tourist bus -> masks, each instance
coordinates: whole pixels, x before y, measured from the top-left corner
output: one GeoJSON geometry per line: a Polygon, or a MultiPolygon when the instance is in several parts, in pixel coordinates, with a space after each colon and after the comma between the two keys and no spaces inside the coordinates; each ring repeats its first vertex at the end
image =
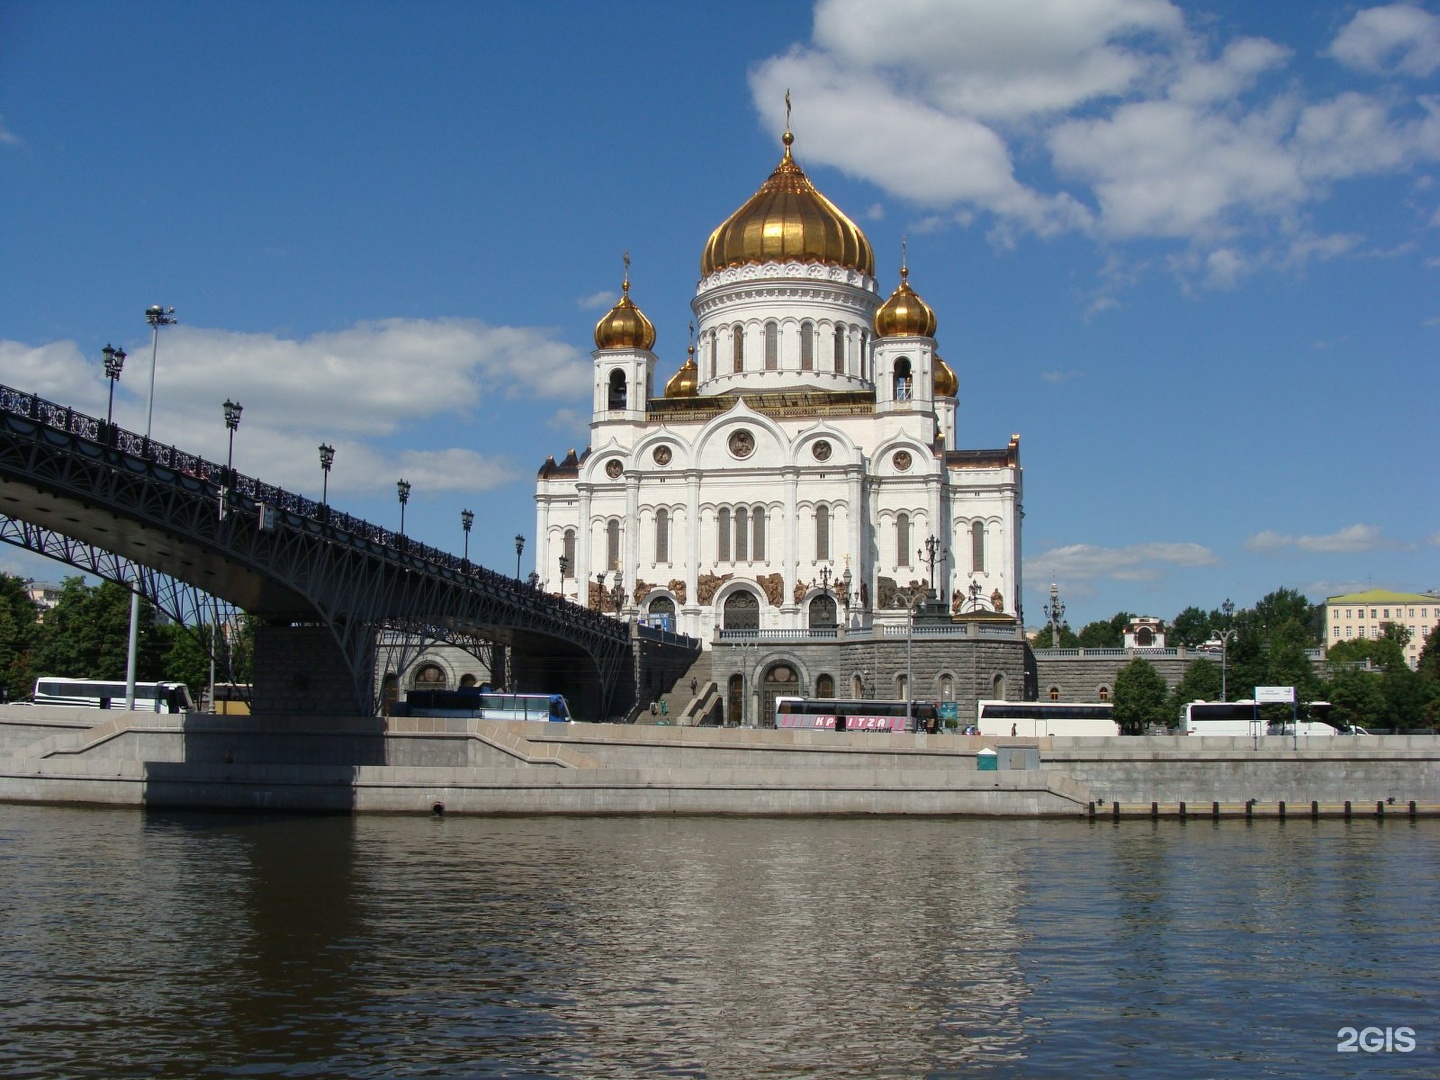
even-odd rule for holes
{"type": "Polygon", "coordinates": [[[939,731],[939,713],[934,703],[917,701],[909,702],[900,701],[826,699],[808,699],[792,697],[780,697],[775,700],[774,726],[778,728],[799,728],[849,731],[939,731]]]}
{"type": "Polygon", "coordinates": [[[1186,704],[1182,724],[1183,733],[1190,735],[1256,736],[1264,734],[1330,736],[1346,734],[1369,735],[1364,728],[1338,724],[1329,718],[1334,706],[1329,702],[1317,701],[1297,705],[1292,716],[1289,705],[1265,706],[1269,711],[1282,713],[1280,717],[1269,716],[1251,699],[1231,702],[1214,702],[1196,701],[1186,704]]]}
{"type": "Polygon", "coordinates": [[[566,697],[559,694],[534,694],[498,692],[485,687],[462,687],[454,690],[411,690],[404,705],[392,706],[392,715],[548,722],[574,722],[566,697]]]}
{"type": "MultiPolygon", "coordinates": [[[[127,685],[125,680],[114,681],[43,677],[36,680],[32,704],[39,706],[65,706],[106,709],[124,709],[127,701],[127,685]]],[[[169,713],[192,711],[196,708],[185,684],[173,682],[136,682],[134,686],[134,703],[136,710],[169,713]]]]}
{"type": "Polygon", "coordinates": [[[1109,702],[1085,702],[980,700],[977,704],[977,730],[980,735],[1037,737],[1058,736],[1114,736],[1121,733],[1113,717],[1113,704],[1109,702]]]}

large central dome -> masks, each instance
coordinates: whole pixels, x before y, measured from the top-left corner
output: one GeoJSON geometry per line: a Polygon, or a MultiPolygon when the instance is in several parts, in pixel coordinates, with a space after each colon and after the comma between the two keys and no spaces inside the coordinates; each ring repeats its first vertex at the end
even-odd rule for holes
{"type": "Polygon", "coordinates": [[[874,252],[862,231],[823,195],[816,190],[791,155],[792,135],[787,129],[783,138],[785,149],[781,162],[758,191],[711,234],[702,255],[701,278],[730,266],[776,262],[820,263],[859,270],[874,278],[874,252]]]}

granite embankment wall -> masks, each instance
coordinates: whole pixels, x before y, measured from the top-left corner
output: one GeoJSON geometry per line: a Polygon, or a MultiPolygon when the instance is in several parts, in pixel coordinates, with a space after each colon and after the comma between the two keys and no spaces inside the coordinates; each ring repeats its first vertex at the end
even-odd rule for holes
{"type": "Polygon", "coordinates": [[[0,707],[0,800],[131,805],[386,812],[621,813],[1082,815],[1118,802],[1132,812],[1149,812],[1151,802],[1170,814],[1184,801],[1195,814],[1217,802],[1236,813],[1249,802],[1265,811],[1284,801],[1297,812],[1314,802],[1335,813],[1348,801],[1358,808],[1416,803],[1422,813],[1440,813],[1440,739],[1428,736],[1327,739],[1201,739],[1195,738],[1031,739],[603,725],[549,725],[415,718],[185,716],[0,707]],[[977,755],[986,748],[1038,767],[981,771],[977,755]]]}

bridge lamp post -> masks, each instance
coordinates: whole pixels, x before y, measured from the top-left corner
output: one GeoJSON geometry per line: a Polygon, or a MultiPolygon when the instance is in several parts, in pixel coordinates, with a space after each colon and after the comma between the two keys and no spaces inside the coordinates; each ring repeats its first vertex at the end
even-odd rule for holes
{"type": "Polygon", "coordinates": [[[319,447],[319,457],[322,470],[322,506],[328,507],[328,477],[334,462],[335,450],[333,446],[322,443],[319,447]]]}
{"type": "Polygon", "coordinates": [[[120,377],[127,355],[123,348],[117,349],[107,343],[102,352],[104,359],[104,372],[110,382],[109,395],[109,403],[107,409],[107,427],[113,424],[113,401],[116,383],[120,377]]]}
{"type": "Polygon", "coordinates": [[[558,558],[560,575],[559,592],[562,597],[565,595],[565,587],[564,582],[568,578],[570,571],[570,561],[569,557],[562,553],[558,558]]]}
{"type": "Polygon", "coordinates": [[[462,565],[468,569],[468,546],[469,538],[474,521],[474,512],[468,509],[462,509],[461,514],[462,529],[464,536],[464,547],[462,561],[462,565]]]}
{"type": "Polygon", "coordinates": [[[847,563],[841,578],[844,586],[845,594],[845,600],[846,620],[848,625],[850,613],[853,607],[853,596],[852,592],[853,576],[847,561],[847,563]]]}
{"type": "Polygon", "coordinates": [[[228,449],[225,485],[221,487],[219,517],[223,520],[226,515],[232,489],[234,485],[233,450],[235,433],[238,428],[243,409],[242,405],[227,398],[223,405],[225,425],[228,431],[228,449]]]}
{"type": "Polygon", "coordinates": [[[403,538],[405,534],[405,512],[412,486],[410,482],[402,478],[397,481],[397,493],[400,506],[400,524],[399,535],[403,538]]]}
{"type": "Polygon", "coordinates": [[[516,554],[516,573],[515,577],[517,581],[521,580],[520,574],[521,558],[525,544],[526,539],[522,534],[518,534],[514,537],[516,554]]]}
{"type": "Polygon", "coordinates": [[[614,586],[611,592],[611,596],[614,613],[618,620],[621,616],[621,610],[625,603],[627,598],[626,591],[623,585],[623,579],[621,574],[617,572],[614,586]]]}
{"type": "Polygon", "coordinates": [[[934,567],[937,559],[943,559],[948,553],[943,547],[942,543],[936,536],[932,535],[925,540],[923,549],[916,551],[920,561],[928,564],[931,596],[935,594],[935,580],[934,567]]]}
{"type": "Polygon", "coordinates": [[[603,611],[603,605],[605,594],[604,584],[606,576],[606,571],[597,572],[596,578],[597,584],[597,604],[596,611],[603,611]]]}
{"type": "MultiPolygon", "coordinates": [[[[153,305],[144,312],[147,322],[152,328],[152,359],[147,400],[147,415],[145,435],[147,446],[152,433],[155,376],[158,353],[158,336],[160,327],[175,324],[174,307],[164,308],[159,305],[153,305]]],[[[134,704],[138,649],[138,632],[140,595],[137,589],[132,590],[127,655],[126,698],[126,711],[134,711],[134,704]]]]}

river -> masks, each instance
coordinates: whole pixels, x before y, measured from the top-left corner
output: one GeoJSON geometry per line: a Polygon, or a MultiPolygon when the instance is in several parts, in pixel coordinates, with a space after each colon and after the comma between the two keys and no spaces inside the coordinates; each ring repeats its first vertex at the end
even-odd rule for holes
{"type": "Polygon", "coordinates": [[[0,1072],[7,1077],[1089,1077],[1114,1068],[1131,1077],[1334,1077],[1440,1075],[1440,821],[1042,821],[866,818],[290,817],[0,806],[0,1072]]]}

